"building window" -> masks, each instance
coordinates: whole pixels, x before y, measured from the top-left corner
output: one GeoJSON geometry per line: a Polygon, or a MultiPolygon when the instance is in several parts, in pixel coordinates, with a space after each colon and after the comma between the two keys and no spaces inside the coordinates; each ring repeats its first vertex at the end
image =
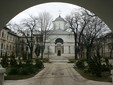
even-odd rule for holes
{"type": "Polygon", "coordinates": [[[69,55],[70,53],[70,45],[69,47],[69,55]]]}
{"type": "Polygon", "coordinates": [[[1,45],[1,49],[3,49],[3,42],[1,45]]]}
{"type": "Polygon", "coordinates": [[[1,58],[2,56],[2,50],[1,52],[1,58]]]}
{"type": "Polygon", "coordinates": [[[63,39],[59,38],[58,37],[55,41],[55,44],[59,43],[63,44],[64,43],[63,39]]]}
{"type": "Polygon", "coordinates": [[[11,49],[11,44],[10,46],[10,51],[11,49]]]}
{"type": "Polygon", "coordinates": [[[7,36],[7,41],[8,39],[8,34],[7,36]]]}
{"type": "Polygon", "coordinates": [[[7,44],[7,51],[9,49],[7,44]]]}
{"type": "Polygon", "coordinates": [[[2,33],[2,37],[4,37],[4,30],[2,33]]]}
{"type": "Polygon", "coordinates": [[[26,50],[28,53],[28,47],[26,45],[26,50]]]}

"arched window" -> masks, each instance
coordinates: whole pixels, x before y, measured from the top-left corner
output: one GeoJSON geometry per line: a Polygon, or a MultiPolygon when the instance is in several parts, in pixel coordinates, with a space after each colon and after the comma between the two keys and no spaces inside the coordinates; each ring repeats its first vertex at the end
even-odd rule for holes
{"type": "Polygon", "coordinates": [[[58,37],[55,41],[55,44],[59,43],[63,44],[64,43],[63,39],[59,38],[58,37]]]}
{"type": "Polygon", "coordinates": [[[2,33],[2,37],[4,37],[4,30],[2,33]]]}
{"type": "Polygon", "coordinates": [[[1,49],[3,49],[3,42],[1,45],[1,49]]]}

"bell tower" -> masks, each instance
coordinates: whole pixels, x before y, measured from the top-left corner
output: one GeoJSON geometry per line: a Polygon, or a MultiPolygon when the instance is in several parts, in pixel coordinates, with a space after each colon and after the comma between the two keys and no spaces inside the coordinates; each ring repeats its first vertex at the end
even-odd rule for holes
{"type": "Polygon", "coordinates": [[[66,24],[66,21],[62,18],[60,14],[59,15],[53,22],[54,31],[55,30],[65,30],[66,26],[65,28],[66,24]]]}

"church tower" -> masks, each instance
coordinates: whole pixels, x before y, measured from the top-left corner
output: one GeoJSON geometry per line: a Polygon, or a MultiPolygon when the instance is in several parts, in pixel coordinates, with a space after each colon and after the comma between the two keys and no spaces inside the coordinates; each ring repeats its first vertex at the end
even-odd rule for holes
{"type": "Polygon", "coordinates": [[[59,15],[53,22],[54,31],[55,30],[65,30],[66,28],[66,21],[59,15]]]}
{"type": "Polygon", "coordinates": [[[55,59],[62,57],[61,58],[64,56],[66,57],[67,56],[73,56],[74,52],[74,40],[73,33],[71,32],[66,31],[67,27],[66,29],[67,22],[60,16],[60,13],[59,15],[53,22],[53,30],[52,30],[46,35],[48,36],[46,41],[45,48],[45,54],[47,54],[51,56],[53,59],[55,56],[55,59]]]}

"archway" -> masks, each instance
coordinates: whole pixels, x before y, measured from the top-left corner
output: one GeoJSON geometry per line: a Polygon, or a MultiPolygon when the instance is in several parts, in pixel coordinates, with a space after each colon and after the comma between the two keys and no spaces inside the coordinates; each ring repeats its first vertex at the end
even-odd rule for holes
{"type": "Polygon", "coordinates": [[[60,55],[64,53],[64,48],[63,43],[64,43],[63,39],[59,38],[58,37],[55,41],[56,47],[55,45],[55,49],[57,56],[62,56],[60,55]]]}
{"type": "MultiPolygon", "coordinates": [[[[61,0],[51,0],[47,1],[37,0],[39,1],[35,0],[23,0],[25,1],[21,0],[22,1],[18,0],[20,1],[13,0],[13,1],[2,0],[1,2],[0,0],[1,5],[0,3],[0,10],[1,12],[0,17],[1,15],[0,20],[0,29],[2,29],[8,21],[20,12],[34,5],[41,4],[41,3],[57,1],[58,3],[58,1],[60,2],[61,0]]],[[[100,1],[102,0],[84,0],[86,1],[80,0],[75,0],[77,1],[73,0],[63,0],[63,2],[66,2],[75,4],[83,7],[93,12],[99,16],[100,18],[104,20],[111,29],[113,28],[113,23],[112,25],[113,19],[113,10],[110,10],[112,7],[113,9],[112,0],[108,1],[109,0],[100,1]]]]}
{"type": "MultiPolygon", "coordinates": [[[[60,38],[56,40],[55,45],[56,43],[60,43],[63,44],[63,40],[61,39],[60,38]]],[[[60,50],[58,50],[58,53],[61,53],[61,51],[60,50]]],[[[70,48],[69,46],[68,48],[70,48]]],[[[58,25],[59,26],[59,24],[58,25]]],[[[60,31],[59,32],[60,32],[60,31]]],[[[70,50],[69,50],[70,51],[70,50]]],[[[70,53],[70,52],[69,53],[70,53]]]]}
{"type": "Polygon", "coordinates": [[[59,38],[58,37],[55,41],[55,44],[59,43],[63,44],[64,43],[63,39],[59,38]]]}
{"type": "MultiPolygon", "coordinates": [[[[100,5],[102,2],[99,3],[97,2],[97,3],[93,3],[91,0],[88,2],[86,3],[82,2],[87,5],[84,5],[85,6],[85,8],[89,9],[90,10],[90,6],[94,7],[92,11],[99,16],[101,16],[101,17],[104,21],[107,22],[107,24],[113,28],[112,22],[113,22],[112,18],[113,19],[113,16],[110,16],[108,14],[113,15],[113,13],[111,13],[111,10],[109,10],[110,8],[108,7],[108,9],[106,10],[104,8],[105,6],[104,4],[103,5],[100,5]],[[98,10],[98,6],[100,8],[102,7],[103,11],[98,10]],[[91,2],[89,7],[87,8],[89,2],[91,2]],[[97,7],[97,9],[94,8],[97,7]],[[94,10],[96,10],[94,11],[94,10]],[[97,3],[98,3],[98,4],[97,3]],[[109,11],[108,11],[109,10],[109,11]],[[99,12],[98,12],[99,11],[99,12]],[[107,11],[108,11],[108,12],[107,11]],[[102,15],[103,14],[103,15],[102,15]]],[[[7,23],[7,21],[9,21],[9,19],[11,19],[12,18],[12,16],[10,16],[10,14],[9,14],[9,16],[7,15],[9,13],[3,12],[3,15],[1,15],[2,18],[1,18],[2,20],[1,20],[1,25],[0,26],[2,26],[0,28],[3,27],[3,25],[5,25],[7,23]],[[5,15],[6,14],[6,18],[4,17],[5,15]]],[[[20,4],[19,5],[17,1],[15,3],[17,3],[17,4],[15,4],[15,7],[12,7],[15,8],[17,10],[16,7],[17,4],[20,6],[23,7],[23,6],[21,6],[20,4]]],[[[58,50],[58,55],[61,55],[61,50],[58,50]]],[[[11,15],[15,14],[14,15],[17,14],[19,11],[12,14],[11,15]]],[[[0,8],[3,8],[3,10],[6,10],[4,9],[5,7],[0,7],[0,8]]],[[[109,0],[110,4],[108,4],[109,5],[111,4],[112,7],[112,5],[111,2],[109,0]]],[[[11,9],[12,11],[9,12],[12,13],[14,10],[11,9]]],[[[73,0],[74,4],[76,4],[76,2],[73,0]]],[[[95,0],[93,1],[96,2],[95,0]]],[[[9,1],[10,2],[12,3],[11,1],[9,1]]],[[[6,6],[6,4],[4,6],[6,6]]],[[[81,6],[83,6],[82,4],[81,6]]],[[[21,11],[22,9],[20,9],[21,11]]],[[[31,2],[33,2],[31,1],[31,2]]],[[[80,0],[79,0],[80,1],[80,0]]],[[[7,1],[8,2],[8,1],[7,1]]],[[[70,1],[71,2],[71,1],[70,1]]],[[[14,3],[13,3],[14,4],[14,3]]],[[[19,9],[18,9],[19,10],[19,9]]]]}
{"type": "Polygon", "coordinates": [[[61,50],[58,50],[57,56],[61,56],[61,50]]]}

